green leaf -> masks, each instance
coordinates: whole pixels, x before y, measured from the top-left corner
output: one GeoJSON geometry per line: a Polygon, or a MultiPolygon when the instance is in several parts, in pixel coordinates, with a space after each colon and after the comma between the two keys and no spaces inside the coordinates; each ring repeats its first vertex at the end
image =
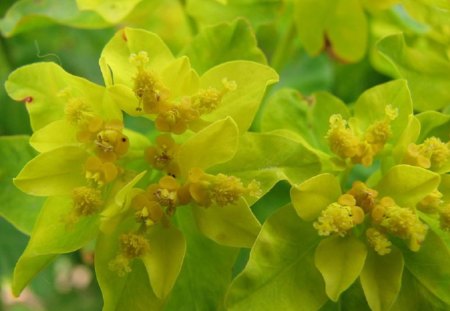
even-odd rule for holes
{"type": "MultiPolygon", "coordinates": [[[[318,157],[308,148],[294,140],[272,133],[246,133],[240,137],[239,146],[236,154],[232,160],[226,163],[213,167],[211,170],[216,173],[220,172],[237,176],[247,183],[255,180],[259,182],[263,194],[270,190],[279,180],[287,180],[291,183],[298,183],[320,172],[320,163],[318,157]]],[[[250,206],[252,204],[252,199],[248,198],[250,206]]]]}
{"type": "Polygon", "coordinates": [[[259,310],[263,311],[280,310],[318,310],[327,300],[324,290],[324,283],[313,263],[314,249],[320,239],[310,223],[306,223],[298,218],[291,206],[285,206],[277,211],[266,221],[251,251],[248,264],[233,282],[228,293],[226,303],[229,311],[259,310]]]}
{"type": "Polygon", "coordinates": [[[234,247],[245,247],[250,248],[253,244],[258,234],[261,226],[259,222],[252,212],[244,198],[234,204],[230,204],[222,207],[214,205],[208,208],[196,206],[192,207],[195,220],[199,229],[205,236],[222,245],[234,247]]]}
{"type": "Polygon", "coordinates": [[[223,23],[204,28],[200,32],[180,54],[186,55],[190,58],[192,65],[199,73],[203,73],[210,68],[227,61],[236,60],[247,60],[265,64],[267,63],[264,53],[258,48],[255,36],[248,22],[242,19],[238,19],[229,23],[223,23]]]}
{"type": "Polygon", "coordinates": [[[12,179],[28,161],[34,157],[36,153],[29,145],[27,136],[9,136],[7,137],[0,137],[0,162],[2,165],[0,169],[0,203],[0,215],[6,219],[22,232],[30,234],[44,199],[30,196],[29,196],[18,190],[13,184],[12,179]]]}
{"type": "Polygon", "coordinates": [[[106,86],[116,85],[114,84],[124,85],[130,87],[133,85],[134,77],[136,73],[136,68],[129,63],[129,58],[132,53],[139,53],[141,50],[147,52],[149,60],[147,67],[152,69],[155,73],[159,74],[174,58],[171,52],[164,42],[155,34],[144,30],[129,28],[125,28],[116,33],[112,39],[106,44],[101,54],[100,65],[102,73],[106,86]]]}
{"type": "Polygon", "coordinates": [[[266,89],[268,86],[278,81],[278,74],[270,67],[257,63],[249,61],[231,61],[219,65],[212,68],[203,74],[200,79],[200,88],[206,89],[212,87],[219,90],[223,89],[223,78],[235,82],[237,86],[236,90],[227,93],[218,107],[212,112],[206,115],[202,116],[203,120],[209,123],[224,118],[228,116],[232,117],[237,124],[241,133],[245,132],[250,126],[262,100],[266,89]]]}
{"type": "Polygon", "coordinates": [[[392,131],[392,135],[391,139],[397,140],[408,124],[409,117],[413,111],[411,96],[408,87],[406,80],[396,80],[376,86],[364,92],[358,99],[355,105],[354,114],[360,128],[365,129],[377,121],[382,121],[386,115],[385,110],[387,105],[391,105],[393,108],[398,110],[398,117],[390,123],[392,131]]]}
{"type": "Polygon", "coordinates": [[[26,102],[26,106],[30,115],[31,125],[34,131],[38,130],[50,123],[65,118],[65,105],[67,100],[61,95],[63,92],[68,93],[73,97],[78,98],[85,102],[95,114],[101,116],[105,119],[122,119],[122,114],[119,108],[112,104],[110,99],[105,92],[105,88],[78,77],[72,75],[66,72],[60,67],[53,63],[48,62],[46,63],[37,63],[21,67],[12,73],[5,84],[5,88],[7,92],[14,100],[26,102]]]}
{"type": "Polygon", "coordinates": [[[402,283],[402,287],[397,299],[395,303],[390,310],[395,311],[421,311],[425,310],[442,311],[446,311],[449,309],[449,305],[436,297],[407,269],[405,269],[403,275],[402,283]]]}
{"type": "Polygon", "coordinates": [[[396,248],[393,248],[391,253],[381,256],[372,251],[369,251],[360,278],[365,295],[371,310],[376,311],[389,310],[395,301],[401,288],[404,262],[402,253],[396,248]]]}
{"type": "Polygon", "coordinates": [[[299,36],[307,52],[312,55],[319,54],[326,45],[325,38],[329,40],[333,54],[344,61],[355,62],[361,59],[364,55],[366,50],[368,33],[367,21],[361,4],[359,0],[339,0],[331,2],[324,0],[297,0],[295,3],[295,20],[299,36]]]}
{"type": "Polygon", "coordinates": [[[392,155],[394,158],[396,163],[402,163],[404,157],[406,152],[409,145],[416,142],[421,130],[421,125],[419,121],[412,113],[409,117],[408,122],[404,129],[403,133],[398,137],[398,141],[395,144],[392,150],[392,155]]]}
{"type": "Polygon", "coordinates": [[[332,236],[321,241],[315,251],[315,264],[317,268],[321,273],[325,281],[326,293],[331,300],[338,301],[339,297],[346,289],[350,287],[360,274],[364,266],[367,253],[366,245],[354,236],[341,237],[339,236],[332,236]]]}
{"type": "Polygon", "coordinates": [[[147,236],[150,244],[150,251],[142,257],[142,260],[148,273],[151,285],[156,296],[161,299],[165,299],[172,289],[182,268],[182,265],[186,251],[186,241],[182,233],[173,225],[167,228],[160,226],[155,226],[150,229],[147,236]]]}
{"type": "Polygon", "coordinates": [[[11,224],[1,217],[0,218],[0,247],[2,251],[2,255],[0,258],[0,278],[5,281],[5,280],[9,281],[11,279],[14,268],[18,259],[25,248],[28,241],[28,237],[20,232],[11,224]]]}
{"type": "Polygon", "coordinates": [[[183,231],[188,246],[182,269],[171,295],[169,297],[166,305],[165,310],[182,310],[188,306],[193,310],[221,310],[226,290],[231,282],[231,275],[233,264],[236,257],[237,249],[221,246],[205,237],[200,233],[195,225],[195,221],[190,210],[183,208],[179,208],[176,213],[176,222],[179,229],[183,231]]]}
{"type": "Polygon", "coordinates": [[[80,218],[75,224],[69,224],[69,215],[72,211],[73,203],[71,197],[49,197],[43,207],[34,226],[29,242],[24,252],[20,258],[15,268],[12,288],[15,295],[19,295],[28,282],[57,255],[72,252],[79,249],[95,238],[98,232],[99,220],[98,215],[80,218]]]}
{"type": "Polygon", "coordinates": [[[338,98],[329,93],[323,92],[319,92],[309,96],[304,96],[296,90],[290,89],[282,89],[271,97],[263,111],[262,122],[262,130],[267,131],[279,129],[288,129],[293,131],[302,137],[312,146],[320,149],[329,152],[328,144],[325,138],[329,128],[329,119],[332,114],[341,114],[344,119],[350,118],[350,113],[346,105],[338,98]]]}
{"type": "Polygon", "coordinates": [[[114,271],[110,269],[110,263],[119,253],[119,238],[122,233],[127,232],[133,228],[136,224],[134,218],[130,218],[121,222],[113,231],[106,233],[101,233],[98,235],[95,252],[95,268],[97,280],[101,289],[104,303],[103,311],[153,310],[162,310],[164,301],[158,299],[155,295],[150,284],[148,274],[142,261],[139,259],[132,260],[130,264],[131,271],[124,276],[120,276],[114,271]]]}
{"type": "Polygon", "coordinates": [[[48,196],[55,195],[70,194],[75,187],[86,184],[84,165],[88,155],[85,150],[77,147],[68,146],[56,149],[39,155],[27,163],[14,180],[14,184],[22,191],[32,195],[41,196],[48,196]]]}
{"type": "Polygon", "coordinates": [[[20,33],[50,25],[56,23],[72,27],[91,28],[101,28],[109,25],[99,16],[92,12],[80,12],[77,7],[75,0],[67,0],[63,1],[55,0],[38,1],[30,0],[20,0],[10,7],[6,14],[0,21],[0,30],[4,36],[9,37],[20,33]]]}
{"type": "Polygon", "coordinates": [[[337,201],[338,198],[341,194],[340,184],[338,178],[331,174],[325,173],[326,174],[321,174],[311,178],[299,185],[293,186],[291,189],[291,201],[298,215],[303,219],[307,221],[315,220],[326,207],[332,203],[337,201]]]}
{"type": "Polygon", "coordinates": [[[407,165],[398,165],[391,168],[383,177],[378,184],[376,188],[380,195],[380,197],[385,196],[391,196],[399,206],[410,207],[414,206],[429,193],[437,188],[440,182],[440,176],[437,174],[423,168],[407,165]]]}
{"type": "Polygon", "coordinates": [[[434,231],[429,230],[420,250],[417,252],[411,252],[402,245],[405,261],[405,265],[412,275],[429,291],[438,298],[450,306],[450,293],[448,289],[450,288],[450,267],[448,264],[448,260],[450,257],[450,252],[449,248],[439,236],[434,231]]]}
{"type": "Polygon", "coordinates": [[[143,0],[109,0],[105,1],[99,0],[76,0],[78,7],[81,11],[87,10],[94,11],[109,23],[114,24],[118,23],[130,13],[138,3],[139,3],[143,0]]]}
{"type": "Polygon", "coordinates": [[[237,17],[244,17],[249,20],[253,25],[258,26],[261,24],[269,22],[275,19],[279,10],[281,9],[282,4],[282,0],[237,0],[215,1],[187,0],[186,10],[189,15],[194,17],[194,19],[202,24],[210,25],[233,20],[237,17]]]}
{"type": "Polygon", "coordinates": [[[420,113],[416,116],[419,121],[421,126],[420,131],[420,137],[418,138],[418,142],[423,142],[427,137],[434,136],[439,138],[445,142],[449,140],[448,134],[450,127],[450,115],[435,111],[427,111],[420,113]]]}
{"type": "Polygon", "coordinates": [[[32,147],[41,153],[47,152],[62,146],[81,146],[81,143],[78,142],[76,138],[76,128],[67,121],[63,119],[64,120],[58,120],[50,123],[38,130],[34,132],[30,139],[30,143],[32,147]]]}
{"type": "Polygon", "coordinates": [[[447,60],[438,56],[431,52],[423,51],[408,47],[402,33],[386,37],[378,43],[378,49],[381,53],[393,66],[396,70],[399,76],[407,80],[411,91],[415,109],[420,111],[431,110],[435,110],[446,107],[450,99],[450,78],[448,74],[450,70],[450,62],[447,60]]]}
{"type": "Polygon", "coordinates": [[[215,122],[196,133],[180,146],[177,158],[181,171],[181,175],[186,177],[189,170],[196,167],[203,169],[206,169],[214,165],[228,161],[235,155],[239,140],[239,132],[236,124],[232,118],[227,117],[227,118],[215,122]]]}

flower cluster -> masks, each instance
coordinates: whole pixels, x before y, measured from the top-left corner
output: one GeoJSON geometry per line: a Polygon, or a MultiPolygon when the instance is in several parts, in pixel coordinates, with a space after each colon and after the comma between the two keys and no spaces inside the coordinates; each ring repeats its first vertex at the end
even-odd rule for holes
{"type": "Polygon", "coordinates": [[[370,125],[365,131],[363,135],[359,135],[358,130],[352,126],[338,114],[332,115],[329,120],[330,126],[326,138],[332,152],[344,159],[350,159],[353,164],[362,164],[366,166],[370,166],[375,156],[382,151],[385,145],[389,139],[391,134],[391,130],[390,123],[398,117],[398,111],[388,104],[385,109],[385,118],[370,125]]]}

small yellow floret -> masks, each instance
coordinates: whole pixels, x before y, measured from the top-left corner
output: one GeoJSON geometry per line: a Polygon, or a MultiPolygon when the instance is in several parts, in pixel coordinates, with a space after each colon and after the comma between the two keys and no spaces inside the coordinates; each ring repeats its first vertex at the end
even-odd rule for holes
{"type": "Polygon", "coordinates": [[[330,128],[327,133],[326,137],[328,141],[331,151],[342,158],[351,158],[359,154],[359,150],[360,140],[355,134],[352,129],[348,127],[347,123],[340,114],[336,114],[331,116],[329,120],[330,124],[330,128]]]}
{"type": "Polygon", "coordinates": [[[379,255],[383,255],[388,254],[391,252],[391,248],[392,244],[389,240],[387,236],[378,230],[374,228],[369,228],[366,232],[367,239],[369,243],[379,255]]]}
{"type": "Polygon", "coordinates": [[[322,236],[328,236],[333,233],[343,236],[356,225],[362,223],[364,219],[364,212],[360,207],[355,205],[356,201],[354,197],[348,194],[344,194],[339,197],[337,202],[331,204],[325,209],[321,213],[317,221],[313,225],[316,230],[318,230],[318,234],[322,236]]]}
{"type": "Polygon", "coordinates": [[[147,239],[141,235],[133,233],[128,233],[120,235],[120,246],[122,253],[126,258],[131,259],[144,255],[150,248],[149,243],[147,239]]]}
{"type": "Polygon", "coordinates": [[[84,187],[79,187],[74,189],[72,194],[74,211],[77,216],[88,216],[94,214],[98,212],[103,203],[100,190],[93,188],[86,187],[82,186],[84,187]]]}
{"type": "Polygon", "coordinates": [[[417,208],[424,212],[429,213],[434,213],[438,212],[439,208],[443,202],[442,197],[443,199],[443,194],[436,189],[430,193],[417,204],[417,208]]]}
{"type": "Polygon", "coordinates": [[[439,138],[435,137],[431,137],[426,139],[423,143],[418,145],[414,144],[409,144],[404,160],[405,163],[418,166],[425,168],[439,168],[441,167],[450,160],[450,144],[442,142],[439,138]]]}
{"type": "Polygon", "coordinates": [[[222,207],[231,204],[236,204],[241,197],[248,195],[257,197],[257,196],[261,195],[261,191],[258,181],[252,180],[246,187],[239,178],[222,174],[214,175],[206,174],[201,169],[195,168],[190,171],[189,182],[189,191],[191,196],[198,205],[208,207],[214,204],[222,207]]]}
{"type": "Polygon", "coordinates": [[[409,248],[413,251],[418,251],[426,236],[428,227],[420,221],[418,217],[412,209],[401,207],[395,204],[390,205],[384,204],[384,214],[378,224],[389,233],[398,237],[409,241],[409,248]]]}
{"type": "Polygon", "coordinates": [[[148,53],[145,51],[141,51],[136,54],[137,53],[132,53],[129,58],[130,63],[135,66],[143,68],[149,61],[148,53]]]}
{"type": "Polygon", "coordinates": [[[361,207],[367,213],[368,213],[374,208],[377,196],[378,196],[378,192],[366,186],[363,182],[359,181],[357,181],[353,183],[352,187],[347,193],[353,196],[356,200],[356,205],[361,207]]]}
{"type": "Polygon", "coordinates": [[[77,125],[81,123],[86,120],[86,119],[92,115],[91,112],[90,106],[80,99],[78,98],[70,98],[67,103],[64,111],[67,121],[73,125],[77,125]]]}

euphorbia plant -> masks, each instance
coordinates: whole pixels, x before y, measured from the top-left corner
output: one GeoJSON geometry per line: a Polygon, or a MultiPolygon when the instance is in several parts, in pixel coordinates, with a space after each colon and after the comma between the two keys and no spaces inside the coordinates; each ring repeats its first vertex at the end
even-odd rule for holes
{"type": "MultiPolygon", "coordinates": [[[[450,270],[447,262],[450,256],[450,180],[448,176],[450,159],[447,75],[448,64],[447,29],[427,20],[445,17],[446,4],[436,1],[349,1],[285,1],[188,1],[176,3],[177,13],[183,15],[182,28],[175,34],[163,33],[166,43],[156,33],[128,27],[117,31],[100,54],[100,69],[105,86],[72,75],[53,63],[37,63],[19,68],[11,73],[6,84],[7,94],[27,107],[33,132],[29,140],[0,139],[0,158],[12,158],[14,141],[22,144],[19,152],[34,155],[13,181],[25,193],[45,199],[26,248],[16,265],[11,287],[17,296],[35,275],[58,256],[86,247],[93,249],[95,272],[103,296],[104,310],[443,310],[449,309],[450,270]],[[392,82],[385,76],[357,78],[374,73],[377,69],[396,77],[392,82]],[[305,88],[307,93],[317,89],[334,89],[334,94],[322,91],[304,95],[297,90],[305,88]],[[279,76],[268,64],[279,70],[281,83],[272,88],[279,76]],[[221,23],[239,15],[248,18],[221,23]],[[175,56],[170,47],[179,49],[175,56]],[[335,95],[346,97],[345,103],[335,95]],[[380,41],[372,40],[390,34],[380,41]]],[[[72,26],[97,27],[142,19],[141,10],[174,4],[170,1],[143,1],[95,1],[77,1],[69,11],[75,20],[59,20],[72,26]]],[[[24,31],[43,17],[53,16],[53,2],[42,2],[42,16],[27,16],[24,4],[14,6],[0,26],[1,30],[24,31]]],[[[22,223],[13,217],[28,212],[26,208],[4,212],[8,207],[0,206],[0,212],[26,232],[31,222],[22,223]]],[[[157,18],[146,26],[150,27],[172,17],[156,12],[157,18]]]]}

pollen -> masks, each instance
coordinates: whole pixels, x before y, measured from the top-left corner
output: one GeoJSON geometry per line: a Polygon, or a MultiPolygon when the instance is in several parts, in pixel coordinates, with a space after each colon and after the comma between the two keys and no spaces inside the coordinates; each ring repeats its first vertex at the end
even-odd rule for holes
{"type": "Polygon", "coordinates": [[[344,120],[340,114],[336,114],[331,116],[329,120],[330,124],[330,128],[327,133],[326,138],[333,153],[343,158],[351,158],[358,155],[359,151],[360,141],[351,128],[349,128],[346,120],[344,120]]]}
{"type": "Polygon", "coordinates": [[[146,226],[150,226],[154,224],[159,222],[163,216],[164,212],[162,208],[159,203],[153,200],[145,192],[140,194],[136,195],[133,199],[131,204],[135,211],[135,216],[137,221],[146,225],[146,226]]]}
{"type": "Polygon", "coordinates": [[[192,106],[200,115],[210,113],[215,110],[221,103],[224,96],[229,92],[236,90],[237,86],[236,81],[231,81],[226,78],[222,78],[223,89],[221,90],[213,87],[209,87],[205,89],[201,89],[192,99],[192,106]]]}
{"type": "Polygon", "coordinates": [[[189,100],[185,99],[179,103],[169,104],[162,106],[157,117],[155,121],[156,128],[160,131],[165,132],[171,132],[175,134],[181,134],[186,131],[190,122],[198,118],[198,112],[194,109],[192,107],[189,100]]]}
{"type": "Polygon", "coordinates": [[[355,181],[352,186],[352,187],[347,193],[353,196],[356,201],[356,205],[361,207],[368,214],[374,207],[376,203],[376,199],[378,195],[378,192],[366,186],[363,182],[359,181],[355,181]]]}
{"type": "Polygon", "coordinates": [[[120,246],[122,253],[126,258],[131,259],[139,257],[143,255],[148,252],[150,248],[148,240],[143,236],[138,234],[132,233],[128,233],[120,235],[120,246]]]}
{"type": "Polygon", "coordinates": [[[412,209],[398,206],[392,199],[382,202],[383,214],[375,219],[374,215],[375,209],[372,213],[372,219],[376,222],[390,234],[409,241],[409,248],[413,251],[418,251],[426,236],[428,227],[420,221],[416,213],[412,209]]]}
{"type": "Polygon", "coordinates": [[[436,189],[430,193],[417,204],[417,208],[422,211],[426,213],[435,213],[439,211],[439,208],[443,202],[442,197],[443,199],[443,194],[439,191],[436,189]]]}
{"type": "MultiPolygon", "coordinates": [[[[134,78],[134,85],[133,90],[136,96],[139,100],[139,104],[143,106],[144,112],[152,114],[158,113],[161,104],[167,100],[169,96],[169,91],[158,79],[155,74],[145,68],[145,66],[149,61],[148,54],[144,51],[140,51],[138,54],[131,54],[129,59],[131,64],[137,67],[137,73],[134,78]]],[[[139,111],[143,109],[140,106],[136,108],[139,111]]]]}
{"type": "Polygon", "coordinates": [[[372,227],[372,228],[367,229],[366,234],[366,235],[369,245],[371,245],[377,254],[381,255],[385,255],[390,253],[392,244],[384,233],[381,232],[377,229],[372,227]]]}
{"type": "Polygon", "coordinates": [[[85,166],[86,173],[85,175],[87,179],[96,185],[100,187],[106,184],[115,180],[119,173],[119,170],[115,164],[111,162],[103,162],[99,157],[92,156],[87,159],[85,166]]]}
{"type": "Polygon", "coordinates": [[[97,133],[96,138],[94,142],[96,147],[96,151],[99,157],[107,161],[114,161],[118,158],[126,154],[128,150],[129,146],[129,142],[128,137],[122,134],[123,124],[120,120],[113,120],[112,121],[105,123],[104,127],[101,131],[97,133]]]}
{"type": "Polygon", "coordinates": [[[450,160],[450,144],[442,142],[439,138],[435,137],[428,137],[423,143],[418,145],[414,144],[409,144],[404,160],[405,163],[418,166],[425,168],[435,168],[439,169],[441,167],[450,160]]]}
{"type": "Polygon", "coordinates": [[[112,260],[108,263],[108,267],[111,271],[116,272],[119,277],[123,277],[125,276],[132,271],[131,267],[130,266],[130,260],[126,257],[123,255],[118,255],[112,260]]]}
{"type": "Polygon", "coordinates": [[[90,106],[79,98],[70,98],[67,103],[64,111],[67,121],[73,125],[77,125],[81,123],[91,116],[92,116],[90,108],[90,106]]]}
{"type": "Polygon", "coordinates": [[[179,202],[178,199],[178,192],[180,185],[174,177],[170,176],[165,176],[161,178],[158,184],[153,184],[148,187],[147,192],[152,200],[156,202],[161,206],[166,208],[167,215],[172,215],[175,211],[175,209],[179,202]]]}
{"type": "Polygon", "coordinates": [[[356,201],[354,197],[348,194],[344,194],[339,197],[337,202],[331,204],[325,209],[321,213],[317,221],[313,225],[320,236],[328,236],[335,233],[342,237],[346,235],[348,231],[352,229],[356,225],[362,223],[364,219],[364,212],[361,207],[355,205],[356,201]]]}
{"type": "Polygon", "coordinates": [[[173,176],[179,176],[179,168],[175,160],[179,147],[170,135],[161,135],[156,138],[156,144],[146,149],[145,153],[145,157],[148,162],[156,169],[164,171],[173,176]]]}
{"type": "Polygon", "coordinates": [[[261,195],[261,191],[259,183],[253,179],[246,187],[239,178],[223,174],[213,175],[207,174],[198,168],[195,168],[190,171],[189,178],[189,188],[190,194],[194,201],[201,206],[208,207],[214,204],[221,207],[231,204],[236,204],[240,198],[246,195],[257,197],[261,195]]]}
{"type": "Polygon", "coordinates": [[[92,215],[98,212],[103,203],[101,195],[101,191],[97,189],[83,186],[84,187],[79,187],[74,189],[72,194],[74,211],[77,216],[87,216],[92,215]]]}

